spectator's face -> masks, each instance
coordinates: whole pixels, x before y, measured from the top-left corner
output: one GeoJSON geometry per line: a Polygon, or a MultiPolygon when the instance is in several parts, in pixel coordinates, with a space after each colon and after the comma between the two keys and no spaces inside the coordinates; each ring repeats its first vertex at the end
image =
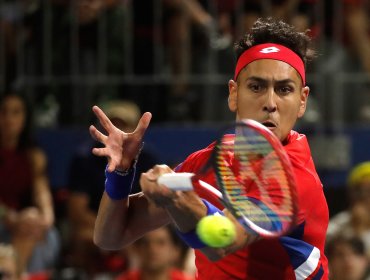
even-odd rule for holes
{"type": "Polygon", "coordinates": [[[83,25],[88,24],[96,20],[97,19],[104,8],[104,1],[100,0],[78,0],[77,3],[77,14],[78,22],[83,25]]]}
{"type": "Polygon", "coordinates": [[[160,228],[145,235],[142,239],[138,241],[137,246],[137,252],[139,256],[140,260],[141,268],[149,272],[158,272],[169,267],[173,264],[175,255],[175,247],[169,234],[168,230],[164,228],[160,228]]]}
{"type": "Polygon", "coordinates": [[[16,263],[14,259],[13,258],[3,257],[4,258],[0,258],[0,279],[3,280],[16,280],[18,279],[16,271],[16,263]]]}
{"type": "Polygon", "coordinates": [[[10,138],[19,137],[22,132],[24,128],[26,114],[24,105],[22,100],[15,96],[6,97],[0,107],[0,135],[10,138]]]}
{"type": "Polygon", "coordinates": [[[355,253],[349,244],[345,243],[340,243],[335,246],[331,257],[329,260],[330,271],[331,279],[340,280],[361,280],[368,266],[368,262],[366,256],[355,253]]]}
{"type": "Polygon", "coordinates": [[[370,210],[370,177],[366,177],[357,185],[352,187],[351,190],[351,196],[352,200],[354,203],[361,202],[368,209],[366,210],[369,214],[370,210]]]}
{"type": "Polygon", "coordinates": [[[121,130],[127,133],[130,133],[134,131],[135,129],[135,127],[129,124],[123,120],[118,118],[112,118],[110,119],[114,126],[115,126],[121,130]]]}
{"type": "Polygon", "coordinates": [[[298,118],[302,117],[305,111],[307,99],[309,91],[308,87],[302,88],[301,78],[295,69],[285,62],[269,59],[261,59],[248,64],[240,73],[238,79],[238,83],[231,81],[229,83],[229,106],[230,110],[236,113],[237,120],[246,118],[255,120],[265,124],[282,142],[286,138],[298,118]]]}

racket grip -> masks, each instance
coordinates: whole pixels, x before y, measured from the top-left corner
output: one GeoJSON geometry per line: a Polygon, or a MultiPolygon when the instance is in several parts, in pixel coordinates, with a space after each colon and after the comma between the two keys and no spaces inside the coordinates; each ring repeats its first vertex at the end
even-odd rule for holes
{"type": "Polygon", "coordinates": [[[189,191],[193,190],[193,186],[192,179],[191,179],[194,175],[194,173],[168,173],[161,175],[157,180],[158,184],[161,184],[172,190],[177,191],[175,190],[184,191],[189,191]]]}

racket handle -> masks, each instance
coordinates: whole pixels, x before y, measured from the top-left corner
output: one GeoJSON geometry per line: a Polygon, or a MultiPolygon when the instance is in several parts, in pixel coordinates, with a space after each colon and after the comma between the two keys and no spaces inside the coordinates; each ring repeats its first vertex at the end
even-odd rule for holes
{"type": "Polygon", "coordinates": [[[193,190],[193,186],[192,179],[191,179],[194,175],[194,173],[165,173],[167,174],[162,174],[157,180],[158,184],[161,184],[172,190],[186,191],[190,191],[193,190]]]}

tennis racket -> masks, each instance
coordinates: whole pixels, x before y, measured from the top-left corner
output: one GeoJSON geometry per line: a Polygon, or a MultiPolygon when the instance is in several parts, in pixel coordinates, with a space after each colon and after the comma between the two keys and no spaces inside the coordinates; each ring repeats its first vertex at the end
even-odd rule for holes
{"type": "Polygon", "coordinates": [[[222,209],[226,207],[246,230],[262,237],[269,238],[281,236],[289,232],[296,223],[298,204],[296,192],[296,185],[290,161],[280,141],[271,131],[261,124],[252,120],[243,120],[222,131],[221,136],[216,142],[211,155],[207,163],[199,173],[170,173],[161,175],[157,182],[173,190],[189,191],[194,190],[203,198],[207,199],[213,204],[222,209]],[[201,180],[202,176],[211,170],[215,173],[219,190],[201,180]]]}

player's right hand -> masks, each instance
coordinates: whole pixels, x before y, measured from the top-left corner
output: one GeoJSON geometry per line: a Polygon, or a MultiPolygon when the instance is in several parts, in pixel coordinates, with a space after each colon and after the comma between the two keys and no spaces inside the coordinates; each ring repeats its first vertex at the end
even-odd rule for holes
{"type": "Polygon", "coordinates": [[[165,187],[158,184],[157,180],[160,175],[173,172],[171,168],[166,165],[155,165],[154,167],[146,172],[141,174],[140,180],[140,184],[142,191],[147,198],[155,203],[156,206],[161,207],[165,207],[169,204],[172,204],[177,193],[165,187]]]}

